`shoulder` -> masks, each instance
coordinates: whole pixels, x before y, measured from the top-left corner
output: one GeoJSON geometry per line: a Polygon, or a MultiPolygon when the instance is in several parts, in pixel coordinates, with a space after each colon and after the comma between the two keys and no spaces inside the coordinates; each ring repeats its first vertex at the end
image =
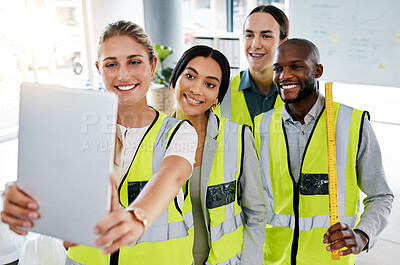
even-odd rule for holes
{"type": "Polygon", "coordinates": [[[274,108],[268,111],[261,113],[256,116],[255,115],[254,121],[255,125],[257,123],[263,122],[261,121],[265,119],[270,119],[273,115],[274,113],[278,114],[282,114],[282,106],[276,108],[274,108]]]}

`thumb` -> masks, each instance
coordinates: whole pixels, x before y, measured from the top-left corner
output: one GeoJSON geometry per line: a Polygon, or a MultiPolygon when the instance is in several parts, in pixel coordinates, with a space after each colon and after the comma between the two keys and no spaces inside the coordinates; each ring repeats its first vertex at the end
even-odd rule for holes
{"type": "Polygon", "coordinates": [[[111,211],[118,210],[116,209],[120,208],[119,200],[118,189],[117,191],[116,181],[116,177],[113,173],[110,178],[111,186],[112,190],[111,201],[111,211]]]}

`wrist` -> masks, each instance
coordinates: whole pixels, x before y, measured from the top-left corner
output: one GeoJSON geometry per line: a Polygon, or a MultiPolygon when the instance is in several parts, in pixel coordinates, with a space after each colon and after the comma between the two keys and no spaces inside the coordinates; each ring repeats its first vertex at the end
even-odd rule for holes
{"type": "Polygon", "coordinates": [[[361,230],[357,229],[354,229],[354,231],[360,238],[363,244],[363,246],[362,251],[366,250],[368,248],[369,238],[367,234],[361,230]]]}
{"type": "Polygon", "coordinates": [[[130,206],[124,211],[128,211],[132,214],[133,218],[141,224],[143,228],[143,234],[145,233],[150,225],[150,222],[144,210],[143,209],[132,206],[130,206]]]}

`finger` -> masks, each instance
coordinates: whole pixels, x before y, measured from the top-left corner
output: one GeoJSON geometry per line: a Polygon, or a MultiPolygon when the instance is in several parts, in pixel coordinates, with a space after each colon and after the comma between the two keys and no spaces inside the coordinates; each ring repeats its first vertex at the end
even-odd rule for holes
{"type": "Polygon", "coordinates": [[[94,231],[97,234],[101,234],[106,232],[112,228],[116,226],[124,220],[123,218],[124,218],[123,214],[124,212],[125,211],[122,210],[118,211],[112,212],[108,214],[95,226],[94,231]]]}
{"type": "Polygon", "coordinates": [[[98,238],[95,243],[96,243],[97,246],[103,246],[108,243],[110,243],[116,241],[127,234],[132,228],[131,226],[124,222],[122,222],[108,231],[103,235],[98,238]]]}
{"type": "Polygon", "coordinates": [[[15,226],[11,226],[11,224],[9,227],[11,231],[12,231],[20,235],[27,235],[28,233],[27,231],[23,230],[20,229],[15,226]]]}
{"type": "Polygon", "coordinates": [[[111,254],[118,250],[122,245],[122,243],[121,245],[118,241],[118,243],[114,243],[107,247],[103,249],[103,253],[104,255],[109,254],[111,254]]]}
{"type": "Polygon", "coordinates": [[[68,249],[70,247],[78,246],[79,244],[74,243],[67,241],[63,241],[63,245],[65,249],[68,249]]]}
{"type": "Polygon", "coordinates": [[[338,230],[336,231],[328,237],[327,238],[328,243],[332,243],[338,241],[340,241],[351,238],[354,238],[355,236],[354,232],[349,228],[348,228],[344,230],[338,230]]]}
{"type": "Polygon", "coordinates": [[[20,217],[22,217],[28,219],[35,220],[39,218],[40,216],[40,214],[36,211],[29,209],[13,203],[8,200],[6,200],[2,203],[4,207],[3,212],[11,216],[20,217]]]}
{"type": "Polygon", "coordinates": [[[353,248],[348,248],[348,249],[340,251],[339,250],[339,255],[341,256],[345,256],[355,253],[353,254],[358,254],[353,252],[353,248]]]}
{"type": "Polygon", "coordinates": [[[339,250],[343,248],[352,248],[356,243],[354,238],[350,238],[348,239],[342,240],[338,242],[332,244],[328,246],[327,245],[327,250],[330,251],[339,250]]]}
{"type": "Polygon", "coordinates": [[[37,210],[38,209],[38,205],[36,201],[31,198],[23,192],[18,188],[15,182],[11,182],[13,183],[8,183],[6,186],[6,190],[4,191],[3,196],[4,199],[22,207],[28,208],[33,210],[37,210]]]}
{"type": "Polygon", "coordinates": [[[122,237],[119,239],[115,241],[109,246],[108,246],[103,250],[103,254],[109,254],[113,253],[119,249],[120,247],[130,243],[130,242],[135,242],[137,239],[134,241],[130,238],[132,238],[132,236],[128,234],[127,235],[122,237]]]}
{"type": "Polygon", "coordinates": [[[330,227],[325,234],[326,236],[327,237],[328,237],[336,231],[339,230],[346,229],[347,225],[344,223],[339,222],[335,224],[330,227]]]}
{"type": "Polygon", "coordinates": [[[28,228],[33,226],[33,222],[29,220],[26,220],[14,217],[14,216],[9,215],[4,212],[2,212],[1,215],[1,220],[2,222],[7,224],[11,227],[24,227],[28,228]]]}

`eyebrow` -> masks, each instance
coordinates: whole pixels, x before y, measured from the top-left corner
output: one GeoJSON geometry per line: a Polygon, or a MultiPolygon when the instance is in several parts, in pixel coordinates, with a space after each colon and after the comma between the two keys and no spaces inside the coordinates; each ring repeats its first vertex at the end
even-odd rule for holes
{"type": "MultiPolygon", "coordinates": [[[[143,57],[142,55],[138,55],[135,54],[127,56],[127,59],[131,59],[137,57],[143,57]]],[[[107,57],[103,59],[103,61],[110,60],[115,60],[118,58],[116,57],[107,57]]]]}
{"type": "MultiPolygon", "coordinates": [[[[263,34],[268,33],[273,33],[273,31],[271,30],[264,30],[260,32],[263,34]]],[[[254,31],[252,30],[247,29],[246,31],[245,29],[245,32],[254,33],[254,31]]]]}
{"type": "MultiPolygon", "coordinates": [[[[301,60],[294,60],[289,62],[292,64],[295,63],[303,63],[303,61],[301,60]]],[[[274,63],[272,66],[280,65],[280,63],[274,63]]]]}
{"type": "MultiPolygon", "coordinates": [[[[207,76],[206,78],[214,79],[215,80],[219,82],[220,82],[218,78],[213,76],[207,76]]],[[[198,73],[194,68],[190,67],[186,67],[186,69],[192,70],[194,72],[198,75],[198,73]]]]}

